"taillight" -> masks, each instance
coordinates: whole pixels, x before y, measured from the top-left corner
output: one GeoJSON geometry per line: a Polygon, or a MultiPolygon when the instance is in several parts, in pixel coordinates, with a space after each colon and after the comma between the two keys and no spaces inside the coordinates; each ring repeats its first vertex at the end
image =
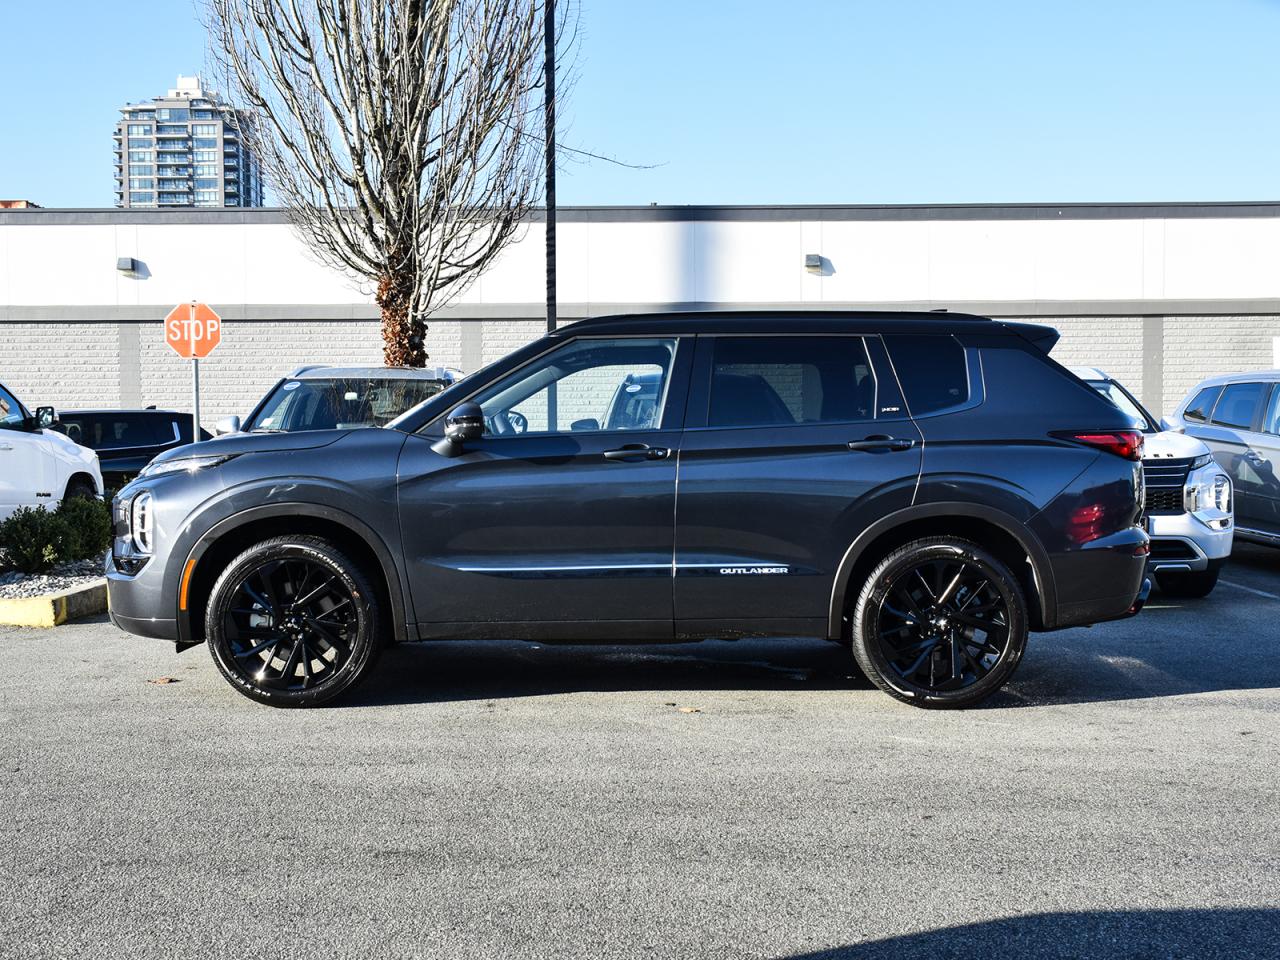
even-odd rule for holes
{"type": "Polygon", "coordinates": [[[1140,431],[1122,430],[1120,431],[1056,432],[1055,436],[1102,450],[1132,461],[1141,461],[1144,444],[1144,436],[1140,431]]]}

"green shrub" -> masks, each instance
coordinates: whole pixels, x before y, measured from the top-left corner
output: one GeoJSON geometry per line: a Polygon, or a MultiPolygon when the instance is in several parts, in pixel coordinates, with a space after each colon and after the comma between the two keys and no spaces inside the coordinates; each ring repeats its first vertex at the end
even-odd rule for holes
{"type": "Polygon", "coordinates": [[[28,573],[42,573],[63,560],[74,536],[66,518],[55,512],[51,512],[42,507],[32,508],[20,508],[0,524],[0,548],[4,549],[10,563],[18,570],[28,573]]]}
{"type": "Polygon", "coordinates": [[[112,535],[112,522],[110,506],[98,498],[71,498],[63,501],[56,512],[67,522],[71,536],[66,546],[66,553],[61,560],[79,560],[101,556],[110,546],[112,535]]]}

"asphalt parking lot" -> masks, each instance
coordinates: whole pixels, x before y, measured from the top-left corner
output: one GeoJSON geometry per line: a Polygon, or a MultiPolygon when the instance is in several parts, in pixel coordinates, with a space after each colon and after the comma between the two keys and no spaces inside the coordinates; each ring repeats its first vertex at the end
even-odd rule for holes
{"type": "Polygon", "coordinates": [[[1136,620],[1036,637],[1013,684],[981,710],[928,714],[896,703],[853,674],[841,647],[779,641],[637,648],[480,643],[392,649],[370,681],[339,707],[281,713],[244,700],[221,680],[203,647],[178,657],[164,644],[128,637],[100,618],[47,632],[0,628],[3,808],[0,830],[0,955],[121,957],[398,956],[467,957],[1280,957],[1280,552],[1244,547],[1209,600],[1172,604],[1159,595],[1136,620]]]}

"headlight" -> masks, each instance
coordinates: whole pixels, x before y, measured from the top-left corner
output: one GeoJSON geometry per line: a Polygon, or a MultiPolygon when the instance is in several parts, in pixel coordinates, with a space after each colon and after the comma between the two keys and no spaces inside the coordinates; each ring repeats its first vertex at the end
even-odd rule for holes
{"type": "Polygon", "coordinates": [[[1202,454],[1194,459],[1189,469],[1192,471],[1208,466],[1214,462],[1213,454],[1202,454]]]}
{"type": "Polygon", "coordinates": [[[148,491],[143,491],[132,500],[130,508],[130,533],[134,547],[139,553],[150,554],[153,548],[153,521],[152,494],[148,491]]]}
{"type": "Polygon", "coordinates": [[[199,456],[187,458],[148,463],[139,473],[140,478],[160,475],[180,471],[193,472],[218,465],[230,459],[230,456],[199,456]]]}
{"type": "Polygon", "coordinates": [[[1189,484],[1184,491],[1184,507],[1188,512],[1199,514],[1229,515],[1232,508],[1232,488],[1230,478],[1220,473],[1215,475],[1208,475],[1200,482],[1189,484]]]}

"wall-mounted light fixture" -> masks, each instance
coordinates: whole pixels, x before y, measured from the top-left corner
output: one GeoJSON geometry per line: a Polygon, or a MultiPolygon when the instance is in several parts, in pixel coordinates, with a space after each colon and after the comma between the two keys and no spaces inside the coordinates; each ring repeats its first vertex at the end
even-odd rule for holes
{"type": "Polygon", "coordinates": [[[822,274],[824,268],[823,257],[819,254],[806,254],[804,264],[806,271],[816,274],[822,274]]]}
{"type": "Polygon", "coordinates": [[[117,271],[124,273],[137,273],[138,262],[133,257],[121,257],[117,259],[117,271]]]}

